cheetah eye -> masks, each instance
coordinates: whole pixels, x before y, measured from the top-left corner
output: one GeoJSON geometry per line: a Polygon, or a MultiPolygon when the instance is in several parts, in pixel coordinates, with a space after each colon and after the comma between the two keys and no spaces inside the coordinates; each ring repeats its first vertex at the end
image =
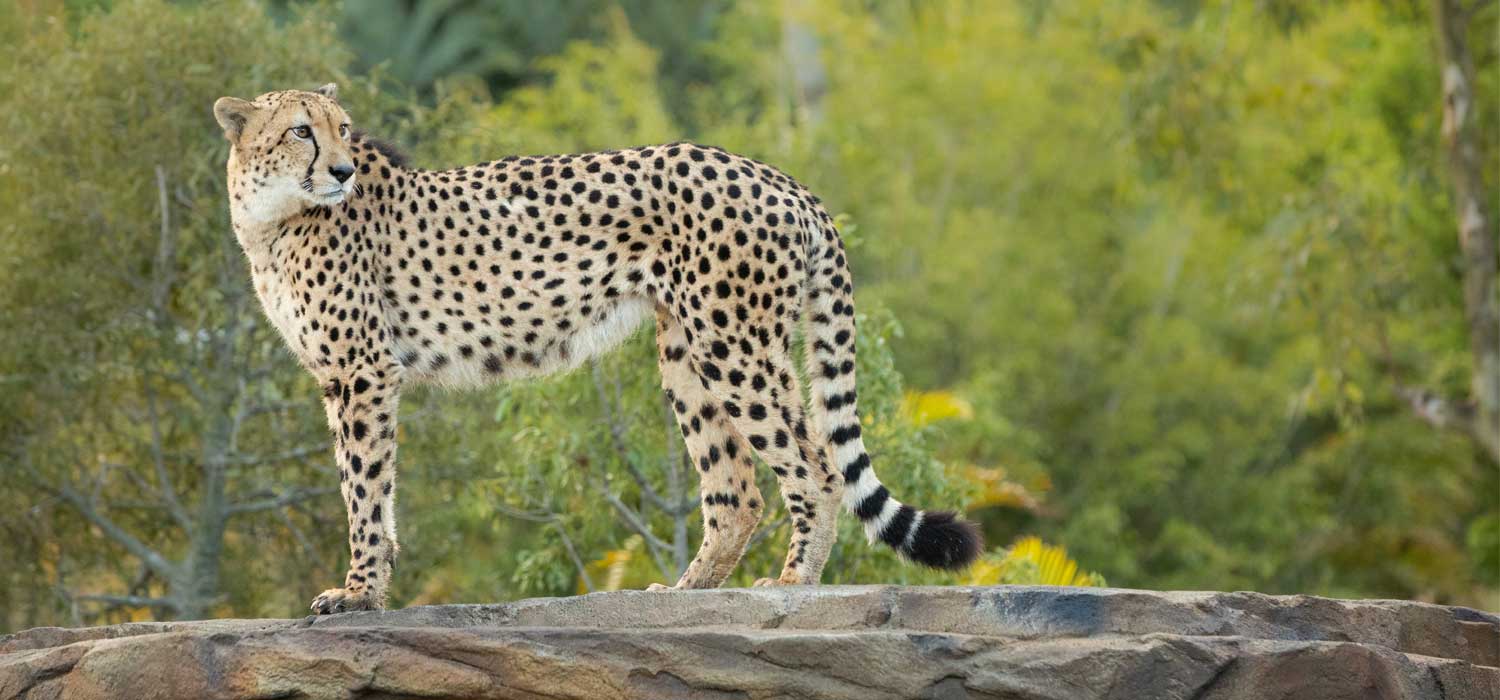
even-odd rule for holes
{"type": "Polygon", "coordinates": [[[296,137],[306,139],[311,136],[312,132],[309,126],[304,125],[295,127],[291,130],[296,137]]]}
{"type": "Polygon", "coordinates": [[[348,124],[341,124],[339,128],[339,133],[341,138],[348,138],[350,134],[350,129],[348,124]]]}

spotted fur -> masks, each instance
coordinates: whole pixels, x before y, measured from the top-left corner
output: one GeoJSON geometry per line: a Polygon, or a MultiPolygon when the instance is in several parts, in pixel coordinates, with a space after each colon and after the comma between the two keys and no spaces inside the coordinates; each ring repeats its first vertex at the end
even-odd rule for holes
{"type": "Polygon", "coordinates": [[[397,546],[394,499],[397,405],[402,388],[422,383],[467,387],[567,370],[615,347],[649,318],[654,318],[662,382],[700,477],[704,541],[677,588],[718,587],[735,568],[765,506],[755,484],[753,455],[774,470],[793,523],[790,550],[779,578],[760,583],[816,584],[835,538],[834,516],[841,504],[864,522],[868,534],[923,565],[957,569],[972,560],[981,545],[975,528],[949,514],[918,511],[895,500],[876,478],[862,440],[855,393],[855,324],[852,284],[841,240],[828,214],[804,187],[770,166],[711,147],[682,143],[573,155],[514,157],[443,171],[411,168],[391,148],[348,130],[349,118],[327,85],[317,92],[277,91],[249,101],[222,98],[214,109],[229,141],[228,186],[235,233],[248,258],[256,292],[293,353],[322,386],[348,515],[351,564],[343,587],[322,593],[312,605],[318,613],[383,607],[397,546]],[[806,338],[812,417],[802,403],[790,340],[799,326],[806,338]]]}

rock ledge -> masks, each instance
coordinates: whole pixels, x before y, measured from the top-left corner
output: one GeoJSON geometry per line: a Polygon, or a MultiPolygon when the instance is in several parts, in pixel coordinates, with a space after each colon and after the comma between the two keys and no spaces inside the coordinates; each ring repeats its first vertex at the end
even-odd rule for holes
{"type": "Polygon", "coordinates": [[[581,698],[939,698],[1076,699],[1439,698],[1489,700],[1500,698],[1500,616],[1477,610],[1400,601],[1350,600],[1240,593],[1161,592],[1057,587],[858,587],[826,586],[705,591],[619,592],[491,605],[444,605],[296,620],[235,620],[131,624],[79,629],[39,628],[0,638],[0,700],[15,698],[581,698]]]}

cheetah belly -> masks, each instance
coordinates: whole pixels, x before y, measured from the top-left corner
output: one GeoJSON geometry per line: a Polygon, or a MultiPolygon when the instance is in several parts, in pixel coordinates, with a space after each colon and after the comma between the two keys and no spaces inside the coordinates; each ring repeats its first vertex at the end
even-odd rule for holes
{"type": "Polygon", "coordinates": [[[566,360],[569,364],[560,369],[570,369],[615,348],[642,326],[645,320],[654,316],[654,304],[644,298],[629,298],[621,301],[612,309],[602,312],[566,340],[566,360]]]}
{"type": "Polygon", "coordinates": [[[571,330],[539,335],[530,343],[518,343],[516,338],[501,334],[488,349],[475,343],[472,336],[449,332],[441,335],[425,332],[414,335],[399,334],[394,344],[397,357],[401,359],[409,379],[454,388],[475,387],[498,381],[544,376],[572,369],[617,347],[654,315],[654,303],[643,297],[624,297],[606,307],[597,310],[588,318],[574,317],[571,330]]]}

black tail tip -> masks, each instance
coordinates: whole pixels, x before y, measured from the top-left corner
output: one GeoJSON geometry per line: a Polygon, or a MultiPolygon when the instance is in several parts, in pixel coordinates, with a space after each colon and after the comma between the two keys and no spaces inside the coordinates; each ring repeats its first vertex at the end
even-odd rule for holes
{"type": "Polygon", "coordinates": [[[904,553],[911,561],[937,569],[955,570],[967,568],[984,549],[983,538],[978,528],[972,523],[962,519],[952,512],[925,512],[918,528],[913,536],[908,549],[904,553]]]}

